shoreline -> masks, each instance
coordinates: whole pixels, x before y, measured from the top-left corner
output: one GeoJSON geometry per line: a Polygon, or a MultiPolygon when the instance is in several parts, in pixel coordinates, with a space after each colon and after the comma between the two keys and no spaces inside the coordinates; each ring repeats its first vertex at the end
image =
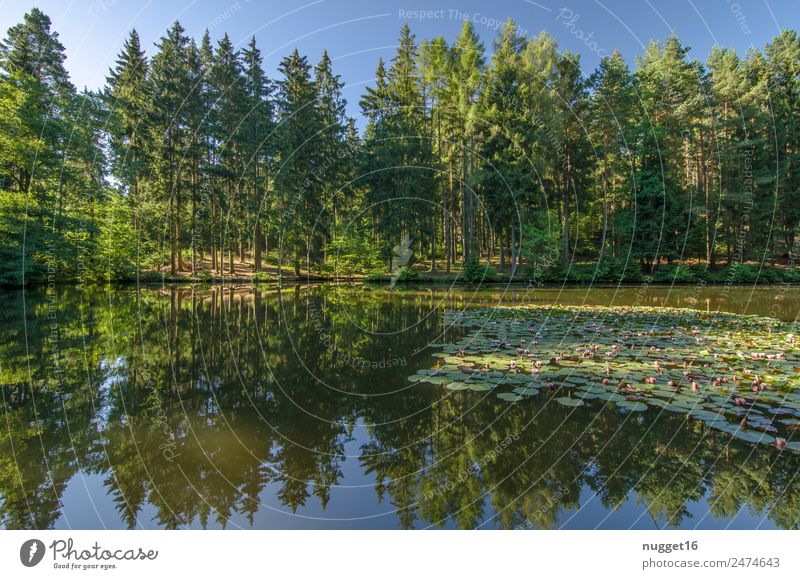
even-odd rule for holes
{"type": "Polygon", "coordinates": [[[626,282],[616,283],[603,281],[595,282],[538,282],[522,279],[518,280],[475,282],[452,280],[425,279],[410,281],[397,282],[390,287],[391,281],[377,281],[351,277],[324,278],[320,277],[297,277],[271,280],[255,280],[251,277],[238,277],[203,280],[188,277],[179,279],[173,278],[138,280],[117,280],[104,283],[100,282],[84,283],[73,280],[53,282],[37,281],[22,285],[10,285],[0,286],[0,291],[12,291],[45,287],[52,284],[61,287],[75,287],[140,286],[144,287],[187,286],[225,286],[229,285],[266,286],[281,286],[338,284],[396,288],[400,289],[431,286],[454,286],[492,289],[512,286],[542,289],[640,288],[643,284],[649,287],[668,288],[676,287],[683,288],[698,286],[713,288],[736,287],[763,287],[800,286],[799,281],[731,282],[718,283],[699,280],[687,282],[643,282],[626,282]]]}

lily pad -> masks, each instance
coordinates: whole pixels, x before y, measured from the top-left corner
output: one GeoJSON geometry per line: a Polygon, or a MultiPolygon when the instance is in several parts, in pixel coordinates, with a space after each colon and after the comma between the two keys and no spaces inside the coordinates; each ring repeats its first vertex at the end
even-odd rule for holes
{"type": "Polygon", "coordinates": [[[560,404],[565,406],[572,407],[576,407],[581,406],[584,404],[582,400],[574,398],[564,397],[558,397],[553,399],[560,404]]]}

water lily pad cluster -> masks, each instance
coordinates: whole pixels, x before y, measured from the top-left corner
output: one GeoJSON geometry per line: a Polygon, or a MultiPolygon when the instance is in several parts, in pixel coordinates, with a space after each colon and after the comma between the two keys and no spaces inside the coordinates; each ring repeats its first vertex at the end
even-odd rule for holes
{"type": "Polygon", "coordinates": [[[573,408],[595,403],[610,403],[627,413],[682,413],[742,440],[800,452],[800,333],[796,325],[768,318],[664,308],[536,307],[529,306],[445,312],[444,325],[464,327],[467,335],[455,343],[434,345],[441,350],[433,354],[441,359],[433,367],[420,370],[408,380],[441,385],[450,390],[492,391],[501,400],[516,403],[546,392],[547,402],[573,408]]]}

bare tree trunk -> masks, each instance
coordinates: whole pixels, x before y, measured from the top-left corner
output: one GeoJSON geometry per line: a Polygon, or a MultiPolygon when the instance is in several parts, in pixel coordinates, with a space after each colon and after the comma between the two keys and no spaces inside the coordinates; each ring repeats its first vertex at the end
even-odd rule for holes
{"type": "Polygon", "coordinates": [[[177,274],[176,253],[176,234],[175,232],[176,228],[174,224],[175,219],[174,204],[174,196],[170,196],[169,212],[170,216],[173,221],[173,226],[170,232],[170,272],[173,276],[177,274]]]}
{"type": "Polygon", "coordinates": [[[504,272],[505,268],[505,238],[503,230],[501,229],[499,237],[500,237],[499,250],[499,270],[504,272]]]}
{"type": "Polygon", "coordinates": [[[563,214],[563,264],[566,269],[570,261],[569,217],[569,187],[571,175],[571,168],[569,155],[567,156],[566,171],[562,192],[563,214]]]}

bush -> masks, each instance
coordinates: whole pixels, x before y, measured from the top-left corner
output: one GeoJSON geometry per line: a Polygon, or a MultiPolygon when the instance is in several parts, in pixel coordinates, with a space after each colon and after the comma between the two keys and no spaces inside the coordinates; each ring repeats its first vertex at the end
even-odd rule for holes
{"type": "Polygon", "coordinates": [[[643,278],[641,266],[637,260],[628,260],[627,263],[618,258],[608,256],[604,256],[602,260],[597,264],[595,280],[613,283],[634,282],[640,282],[643,278]]]}
{"type": "Polygon", "coordinates": [[[194,278],[201,283],[210,283],[213,279],[212,273],[209,269],[203,268],[193,274],[194,278]]]}
{"type": "Polygon", "coordinates": [[[730,266],[727,277],[732,283],[744,283],[746,284],[755,283],[757,279],[757,271],[754,267],[744,264],[734,264],[730,266]]]}
{"type": "Polygon", "coordinates": [[[558,276],[560,280],[568,283],[583,284],[591,283],[595,278],[594,274],[595,266],[578,265],[572,264],[568,270],[560,270],[558,276]]]}
{"type": "Polygon", "coordinates": [[[252,280],[255,283],[269,283],[277,281],[276,277],[272,274],[268,272],[262,271],[253,273],[252,280]]]}
{"type": "Polygon", "coordinates": [[[141,283],[161,283],[164,281],[164,277],[161,272],[155,271],[146,271],[141,273],[138,277],[138,281],[141,283]]]}
{"type": "Polygon", "coordinates": [[[381,271],[373,271],[368,274],[363,280],[370,283],[380,283],[388,281],[389,278],[381,271]]]}
{"type": "Polygon", "coordinates": [[[783,280],[787,282],[800,282],[800,267],[789,267],[783,271],[783,280]]]}
{"type": "Polygon", "coordinates": [[[414,282],[419,282],[423,280],[423,278],[417,270],[410,268],[405,267],[401,268],[397,277],[397,282],[401,283],[414,282]]]}
{"type": "Polygon", "coordinates": [[[759,283],[771,284],[780,283],[783,279],[781,274],[776,268],[769,266],[765,266],[761,271],[758,278],[759,283]]]}
{"type": "Polygon", "coordinates": [[[667,283],[686,284],[694,282],[696,278],[692,271],[689,267],[682,265],[676,266],[663,266],[658,268],[654,274],[653,281],[657,283],[667,283]]]}
{"type": "Polygon", "coordinates": [[[714,283],[717,277],[717,273],[714,271],[709,269],[704,265],[700,264],[696,264],[688,267],[692,275],[694,281],[702,281],[714,283]]]}
{"type": "Polygon", "coordinates": [[[133,280],[136,276],[136,258],[137,236],[132,226],[128,201],[120,195],[114,193],[95,209],[98,229],[92,246],[89,239],[85,239],[86,247],[91,247],[91,253],[84,261],[84,267],[78,270],[80,283],[112,282],[122,280],[133,280]]]}
{"type": "Polygon", "coordinates": [[[497,278],[497,273],[495,269],[490,266],[481,264],[476,256],[472,256],[465,261],[462,271],[462,280],[468,283],[489,283],[494,282],[497,278]]]}

